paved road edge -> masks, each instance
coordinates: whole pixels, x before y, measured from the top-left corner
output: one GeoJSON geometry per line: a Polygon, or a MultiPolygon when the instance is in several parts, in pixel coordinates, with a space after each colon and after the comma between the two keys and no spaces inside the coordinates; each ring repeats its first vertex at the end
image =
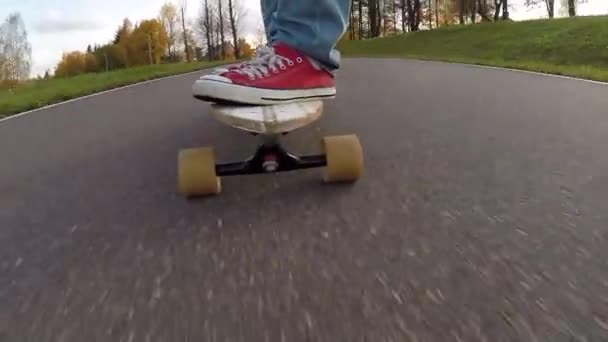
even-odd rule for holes
{"type": "Polygon", "coordinates": [[[26,111],[0,118],[0,123],[4,121],[47,109],[84,99],[113,92],[133,87],[151,83],[167,79],[180,77],[197,73],[203,72],[211,69],[207,68],[193,71],[166,76],[164,76],[148,80],[134,83],[90,94],[63,101],[26,111]]]}
{"type": "MultiPolygon", "coordinates": [[[[553,74],[527,70],[503,67],[455,62],[435,60],[395,57],[346,57],[350,59],[369,58],[407,60],[424,62],[450,64],[486,69],[524,73],[548,77],[552,77],[564,79],[584,82],[601,85],[608,86],[608,82],[604,82],[570,76],[553,74]]],[[[76,101],[124,89],[167,79],[180,77],[209,70],[209,68],[189,72],[166,76],[118,87],[95,93],[48,105],[34,109],[0,118],[0,123],[12,119],[39,111],[76,101]]]]}

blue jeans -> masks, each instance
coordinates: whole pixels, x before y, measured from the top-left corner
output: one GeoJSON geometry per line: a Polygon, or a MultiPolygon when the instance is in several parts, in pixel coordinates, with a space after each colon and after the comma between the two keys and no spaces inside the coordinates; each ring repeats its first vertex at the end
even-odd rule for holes
{"type": "Polygon", "coordinates": [[[338,69],[340,65],[340,54],[335,48],[338,41],[346,31],[348,25],[351,0],[261,0],[261,6],[264,24],[269,45],[275,42],[281,42],[296,49],[319,62],[326,68],[331,71],[338,69]]]}

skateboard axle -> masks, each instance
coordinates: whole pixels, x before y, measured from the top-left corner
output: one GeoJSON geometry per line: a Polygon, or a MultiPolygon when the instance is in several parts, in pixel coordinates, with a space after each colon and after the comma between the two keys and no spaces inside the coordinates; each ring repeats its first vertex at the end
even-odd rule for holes
{"type": "Polygon", "coordinates": [[[245,161],[224,163],[216,164],[216,175],[223,176],[254,174],[280,172],[302,169],[322,167],[326,166],[326,157],[323,155],[297,156],[289,153],[279,144],[272,140],[273,143],[268,143],[271,141],[266,141],[258,147],[255,153],[245,161]]]}

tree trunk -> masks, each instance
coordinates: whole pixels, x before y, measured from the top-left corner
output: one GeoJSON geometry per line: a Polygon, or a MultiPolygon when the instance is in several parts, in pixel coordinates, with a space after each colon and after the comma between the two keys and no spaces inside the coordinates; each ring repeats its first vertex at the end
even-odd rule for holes
{"type": "Polygon", "coordinates": [[[469,0],[470,2],[470,17],[472,24],[474,24],[476,23],[477,7],[477,1],[475,0],[469,0]]]}
{"type": "Polygon", "coordinates": [[[507,20],[509,19],[508,4],[508,0],[502,0],[503,6],[502,10],[503,10],[502,16],[502,20],[507,20]]]}
{"type": "Polygon", "coordinates": [[[576,16],[576,0],[568,0],[568,13],[570,17],[572,17],[576,16]]]}
{"type": "Polygon", "coordinates": [[[422,11],[421,4],[420,0],[414,0],[415,12],[415,19],[416,17],[415,24],[415,30],[413,31],[418,31],[419,29],[420,24],[421,20],[421,9],[422,11]]]}
{"type": "Polygon", "coordinates": [[[436,27],[439,28],[439,6],[438,8],[439,2],[441,0],[435,0],[435,19],[436,27]]]}
{"type": "Polygon", "coordinates": [[[412,0],[406,0],[407,12],[407,19],[408,27],[410,31],[414,31],[412,29],[413,26],[414,16],[412,4],[412,0]]]}
{"type": "Polygon", "coordinates": [[[405,0],[401,0],[401,21],[402,31],[405,33],[407,31],[406,24],[407,20],[406,7],[405,0]]]}
{"type": "Polygon", "coordinates": [[[219,20],[217,23],[213,23],[215,24],[214,47],[215,55],[215,59],[220,59],[222,58],[221,45],[220,39],[219,20]]]}
{"type": "Polygon", "coordinates": [[[380,17],[380,11],[379,0],[369,0],[368,5],[368,10],[369,16],[368,20],[369,24],[369,37],[378,37],[380,33],[380,26],[381,22],[380,17]]]}
{"type": "Polygon", "coordinates": [[[375,7],[374,2],[373,0],[369,0],[368,3],[368,38],[372,38],[373,37],[373,33],[375,30],[375,13],[374,15],[375,7]]]}
{"type": "Polygon", "coordinates": [[[354,7],[354,0],[351,1],[350,12],[350,38],[351,40],[355,40],[355,26],[354,7]]]}
{"type": "Polygon", "coordinates": [[[502,0],[494,0],[495,6],[495,8],[494,21],[498,21],[500,19],[500,15],[502,6],[502,0]]]}
{"type": "Polygon", "coordinates": [[[219,34],[220,38],[221,58],[222,60],[226,59],[225,39],[224,22],[223,9],[223,5],[222,0],[219,0],[218,4],[219,10],[218,8],[219,14],[219,34]]]}
{"type": "Polygon", "coordinates": [[[382,19],[382,32],[383,36],[387,36],[387,29],[386,10],[386,6],[384,3],[381,8],[381,16],[380,16],[382,19]]]}
{"type": "Polygon", "coordinates": [[[359,28],[358,26],[359,32],[358,40],[359,39],[363,39],[363,11],[362,4],[363,0],[359,0],[358,3],[358,22],[359,28]]]}
{"type": "Polygon", "coordinates": [[[209,11],[209,9],[208,0],[205,0],[204,4],[205,8],[205,32],[207,44],[207,53],[209,61],[212,61],[214,58],[213,48],[212,35],[213,28],[211,24],[211,17],[209,11]]]}
{"type": "Polygon", "coordinates": [[[480,16],[482,22],[489,22],[492,20],[491,19],[488,15],[487,0],[478,0],[477,9],[480,16]]]}
{"type": "Polygon", "coordinates": [[[464,0],[457,0],[458,6],[458,12],[459,24],[464,25],[465,21],[464,17],[465,7],[464,0]]]}
{"type": "Polygon", "coordinates": [[[375,26],[378,28],[378,32],[376,33],[376,37],[380,37],[380,28],[384,26],[384,21],[385,23],[384,16],[384,7],[383,5],[381,9],[380,6],[380,0],[377,0],[376,2],[376,6],[378,6],[376,13],[379,14],[375,17],[378,19],[378,24],[375,26]]]}
{"type": "Polygon", "coordinates": [[[381,12],[380,1],[381,0],[376,0],[376,18],[377,22],[376,25],[377,31],[375,35],[375,37],[379,37],[381,28],[383,26],[384,22],[383,17],[384,13],[384,9],[383,8],[381,12]]]}
{"type": "Polygon", "coordinates": [[[547,12],[550,19],[553,19],[554,17],[554,0],[545,0],[545,3],[547,7],[547,12]]]}
{"type": "Polygon", "coordinates": [[[428,5],[427,9],[428,15],[429,29],[433,29],[432,8],[432,0],[428,0],[428,5]]]}
{"type": "Polygon", "coordinates": [[[234,10],[234,5],[233,0],[228,0],[229,12],[229,18],[232,36],[234,51],[235,60],[236,59],[240,59],[240,48],[238,42],[238,37],[236,25],[236,20],[234,10]]]}
{"type": "Polygon", "coordinates": [[[407,0],[406,2],[407,4],[407,8],[408,20],[410,31],[419,31],[420,17],[421,10],[420,5],[420,0],[407,0]]]}
{"type": "Polygon", "coordinates": [[[397,21],[396,23],[397,18],[396,15],[397,11],[396,6],[396,2],[395,0],[391,0],[392,2],[392,11],[393,19],[392,17],[393,23],[393,34],[397,34],[397,21]]]}
{"type": "Polygon", "coordinates": [[[191,62],[190,50],[188,44],[188,39],[185,21],[185,2],[181,7],[180,9],[181,13],[181,17],[182,31],[184,44],[186,59],[187,62],[191,62]]]}

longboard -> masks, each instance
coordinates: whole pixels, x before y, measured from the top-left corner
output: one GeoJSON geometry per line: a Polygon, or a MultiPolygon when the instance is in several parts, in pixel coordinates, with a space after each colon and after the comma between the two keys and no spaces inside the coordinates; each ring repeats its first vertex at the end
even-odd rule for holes
{"type": "Polygon", "coordinates": [[[217,163],[213,147],[186,148],[180,151],[178,157],[178,192],[186,197],[216,195],[221,192],[221,177],[291,171],[313,168],[324,168],[322,177],[325,182],[355,182],[361,177],[363,170],[363,154],[360,142],[356,135],[327,136],[322,139],[323,155],[314,155],[296,156],[286,151],[280,144],[280,136],[306,126],[319,119],[323,112],[323,102],[318,100],[283,104],[259,106],[218,103],[211,104],[211,115],[220,122],[243,131],[262,136],[262,142],[251,156],[244,161],[217,163]]]}

